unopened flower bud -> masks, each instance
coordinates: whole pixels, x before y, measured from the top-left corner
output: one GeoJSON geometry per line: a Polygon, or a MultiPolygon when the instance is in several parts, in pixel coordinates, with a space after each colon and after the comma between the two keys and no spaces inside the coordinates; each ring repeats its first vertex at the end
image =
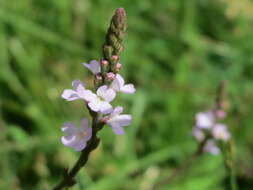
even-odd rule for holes
{"type": "Polygon", "coordinates": [[[122,66],[122,64],[118,63],[117,63],[115,67],[115,71],[118,72],[121,70],[122,66]]]}
{"type": "Polygon", "coordinates": [[[102,80],[102,77],[100,73],[99,73],[95,75],[95,79],[98,80],[102,80]]]}
{"type": "Polygon", "coordinates": [[[115,74],[111,72],[110,72],[106,74],[106,78],[109,82],[110,81],[114,80],[115,76],[115,74]]]}
{"type": "Polygon", "coordinates": [[[109,63],[107,60],[104,59],[100,61],[101,67],[101,72],[103,76],[105,76],[107,72],[108,72],[110,68],[109,63]]]}
{"type": "Polygon", "coordinates": [[[226,117],[226,112],[222,110],[216,110],[215,113],[217,118],[222,119],[226,117]]]}
{"type": "Polygon", "coordinates": [[[102,123],[107,123],[108,119],[107,117],[103,117],[105,118],[101,118],[100,121],[102,123]]]}
{"type": "Polygon", "coordinates": [[[119,56],[117,55],[113,55],[111,58],[113,62],[117,62],[119,60],[119,56]]]}
{"type": "Polygon", "coordinates": [[[109,64],[110,63],[106,60],[101,60],[101,65],[104,66],[108,66],[109,64]]]}
{"type": "Polygon", "coordinates": [[[94,80],[94,84],[96,88],[100,86],[102,84],[103,80],[101,73],[97,73],[95,76],[94,80]]]}

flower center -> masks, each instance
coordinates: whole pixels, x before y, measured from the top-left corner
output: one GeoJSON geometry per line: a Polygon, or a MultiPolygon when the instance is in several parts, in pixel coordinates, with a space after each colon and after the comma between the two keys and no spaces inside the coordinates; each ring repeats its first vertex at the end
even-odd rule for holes
{"type": "Polygon", "coordinates": [[[80,131],[79,136],[80,139],[82,139],[86,137],[87,136],[87,132],[85,131],[80,131]]]}

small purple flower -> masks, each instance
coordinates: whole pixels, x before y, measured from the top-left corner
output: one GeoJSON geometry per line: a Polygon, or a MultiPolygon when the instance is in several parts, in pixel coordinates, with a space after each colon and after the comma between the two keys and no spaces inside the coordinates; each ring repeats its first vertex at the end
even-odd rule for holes
{"type": "Polygon", "coordinates": [[[135,89],[133,84],[125,84],[125,82],[122,76],[118,74],[116,74],[116,76],[112,83],[111,82],[110,88],[111,88],[117,92],[120,91],[124,93],[128,93],[131,94],[135,92],[135,89]]]}
{"type": "Polygon", "coordinates": [[[202,142],[204,140],[205,136],[205,134],[202,129],[195,127],[193,128],[193,132],[192,132],[194,137],[200,142],[202,142]]]}
{"type": "Polygon", "coordinates": [[[100,62],[99,62],[95,60],[92,60],[88,63],[90,64],[84,63],[82,63],[85,67],[89,69],[93,74],[96,74],[101,72],[101,67],[100,62]]]}
{"type": "Polygon", "coordinates": [[[75,80],[72,82],[72,86],[74,90],[69,89],[65,89],[62,94],[62,98],[68,101],[71,101],[79,99],[84,99],[85,95],[85,93],[88,91],[85,89],[85,85],[79,80],[75,80]]]}
{"type": "Polygon", "coordinates": [[[124,134],[124,129],[121,127],[128,126],[131,122],[132,118],[131,115],[125,114],[120,115],[123,111],[123,107],[119,106],[117,106],[110,114],[110,115],[102,119],[102,121],[103,121],[109,125],[112,129],[115,134],[120,135],[124,134]]]}
{"type": "Polygon", "coordinates": [[[88,127],[88,122],[87,118],[83,118],[85,119],[82,119],[80,128],[78,128],[73,124],[69,122],[64,123],[63,128],[62,126],[62,131],[66,133],[67,135],[62,137],[61,140],[64,145],[70,147],[74,148],[76,151],[80,151],[84,149],[86,146],[88,141],[91,139],[92,135],[92,128],[88,127]]]}
{"type": "Polygon", "coordinates": [[[86,91],[84,99],[88,102],[88,106],[89,106],[91,110],[105,114],[107,114],[111,112],[112,111],[112,107],[110,103],[108,102],[110,102],[115,98],[116,94],[112,89],[108,88],[108,86],[104,85],[97,89],[97,93],[95,94],[88,90],[86,91]]]}
{"type": "Polygon", "coordinates": [[[209,129],[214,125],[215,119],[215,118],[212,112],[210,111],[206,112],[199,112],[196,116],[196,127],[204,129],[209,129]]]}
{"type": "Polygon", "coordinates": [[[212,129],[212,134],[215,139],[220,140],[227,141],[229,140],[231,135],[230,134],[228,130],[226,125],[222,124],[218,124],[220,123],[216,124],[215,124],[212,129]]]}
{"type": "Polygon", "coordinates": [[[208,140],[205,145],[203,150],[205,151],[203,152],[208,152],[214,155],[216,155],[220,153],[220,150],[217,146],[214,140],[208,140]]]}

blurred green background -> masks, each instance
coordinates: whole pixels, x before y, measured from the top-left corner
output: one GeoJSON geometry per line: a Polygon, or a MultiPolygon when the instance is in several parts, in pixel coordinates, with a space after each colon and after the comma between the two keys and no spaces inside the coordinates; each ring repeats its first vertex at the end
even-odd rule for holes
{"type": "MultiPolygon", "coordinates": [[[[0,5],[0,190],[39,190],[49,189],[59,181],[64,168],[72,166],[79,154],[61,144],[60,139],[62,135],[60,128],[65,121],[73,121],[77,126],[82,117],[88,115],[83,103],[79,101],[67,102],[60,98],[63,89],[71,87],[71,80],[82,79],[92,86],[92,75],[79,63],[101,58],[101,48],[111,17],[117,7],[124,7],[127,13],[129,26],[121,61],[123,65],[122,75],[130,82],[136,85],[137,91],[135,95],[120,95],[114,105],[123,105],[126,113],[131,113],[134,119],[132,125],[128,127],[126,135],[116,137],[108,126],[100,132],[102,142],[99,147],[91,156],[87,166],[79,174],[77,178],[78,184],[71,189],[76,190],[151,190],[156,182],[165,178],[176,168],[183,164],[196,149],[197,144],[191,134],[195,112],[208,110],[213,105],[216,89],[220,81],[226,79],[229,83],[227,91],[228,105],[228,117],[225,121],[229,126],[235,138],[237,158],[238,181],[240,190],[253,190],[253,184],[253,102],[251,101],[253,94],[253,1],[247,0],[98,0],[1,0],[0,5]]],[[[177,177],[168,185],[164,185],[158,189],[167,190],[229,190],[228,175],[223,164],[222,155],[214,156],[206,154],[194,162],[190,168],[177,177]]]]}

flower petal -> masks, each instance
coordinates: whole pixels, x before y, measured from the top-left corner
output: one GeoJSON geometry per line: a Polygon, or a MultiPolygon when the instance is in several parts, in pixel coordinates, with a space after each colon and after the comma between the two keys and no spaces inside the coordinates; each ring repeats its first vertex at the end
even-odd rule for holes
{"type": "Polygon", "coordinates": [[[207,128],[205,129],[211,128],[214,123],[214,116],[212,112],[201,112],[197,114],[196,117],[196,126],[200,128],[207,128]]]}
{"type": "Polygon", "coordinates": [[[93,74],[97,74],[97,73],[101,72],[101,67],[99,62],[95,60],[93,60],[88,63],[90,64],[84,63],[82,63],[85,67],[89,69],[93,74]]]}
{"type": "Polygon", "coordinates": [[[83,141],[78,141],[78,143],[77,143],[72,147],[77,151],[81,151],[85,148],[87,144],[86,141],[82,140],[83,141]]]}
{"type": "Polygon", "coordinates": [[[80,129],[82,130],[86,130],[89,126],[88,125],[88,119],[87,118],[83,118],[81,121],[80,129]]]}
{"type": "Polygon", "coordinates": [[[123,128],[118,126],[116,127],[112,127],[113,132],[118,135],[123,135],[125,132],[123,128]]]}
{"type": "Polygon", "coordinates": [[[113,117],[106,122],[112,127],[121,126],[126,126],[130,124],[132,120],[132,119],[131,115],[124,114],[122,115],[118,115],[113,117]]]}
{"type": "Polygon", "coordinates": [[[200,142],[204,140],[205,136],[204,132],[199,128],[195,127],[193,130],[193,135],[199,142],[200,140],[200,142]]]}
{"type": "Polygon", "coordinates": [[[220,140],[227,141],[229,140],[231,135],[230,134],[228,130],[227,131],[227,126],[223,124],[218,124],[220,123],[216,124],[215,124],[212,129],[212,135],[213,135],[215,139],[220,140]]]}
{"type": "Polygon", "coordinates": [[[62,98],[68,101],[72,101],[77,99],[81,99],[80,98],[76,91],[69,89],[65,89],[67,90],[64,90],[61,96],[62,98]]]}
{"type": "Polygon", "coordinates": [[[87,135],[86,135],[84,139],[85,141],[89,141],[91,139],[92,135],[92,128],[88,127],[86,130],[87,135]]]}
{"type": "Polygon", "coordinates": [[[122,87],[123,87],[125,82],[124,81],[123,77],[121,75],[117,74],[115,78],[112,83],[111,82],[110,88],[116,91],[120,91],[122,87]]]}
{"type": "Polygon", "coordinates": [[[80,94],[82,98],[86,100],[88,102],[93,102],[98,100],[98,99],[97,95],[93,93],[93,92],[89,90],[84,90],[86,91],[82,91],[84,92],[80,94]]]}
{"type": "Polygon", "coordinates": [[[88,105],[91,110],[95,112],[98,112],[100,109],[100,103],[98,104],[97,102],[93,101],[91,102],[89,102],[88,105]]]}
{"type": "Polygon", "coordinates": [[[75,80],[73,81],[72,82],[72,86],[75,91],[79,85],[82,85],[84,89],[85,85],[79,80],[75,80]]]}
{"type": "Polygon", "coordinates": [[[220,149],[219,149],[213,140],[208,140],[205,145],[204,147],[204,151],[207,152],[208,152],[212,154],[216,155],[220,153],[220,149]]]}
{"type": "Polygon", "coordinates": [[[103,98],[105,101],[110,102],[114,99],[116,95],[115,91],[109,88],[107,87],[109,86],[104,85],[100,87],[99,87],[97,91],[97,95],[103,98]]]}
{"type": "Polygon", "coordinates": [[[65,122],[67,123],[64,123],[62,128],[61,128],[63,132],[67,133],[68,135],[72,135],[76,134],[77,130],[76,126],[73,124],[69,122],[65,122]]]}
{"type": "Polygon", "coordinates": [[[77,136],[68,135],[70,136],[65,136],[61,137],[61,142],[66,146],[71,147],[76,144],[76,140],[77,142],[76,137],[77,136]]]}
{"type": "Polygon", "coordinates": [[[123,107],[119,106],[115,107],[115,108],[111,114],[110,113],[110,118],[114,117],[114,116],[118,115],[123,112],[123,107]]]}
{"type": "Polygon", "coordinates": [[[132,84],[129,84],[125,85],[119,90],[125,93],[131,94],[135,92],[136,91],[134,85],[132,84]]]}
{"type": "Polygon", "coordinates": [[[101,102],[99,108],[100,106],[100,112],[103,114],[108,114],[112,112],[113,110],[113,109],[110,103],[106,102],[107,101],[103,101],[101,102]]]}

